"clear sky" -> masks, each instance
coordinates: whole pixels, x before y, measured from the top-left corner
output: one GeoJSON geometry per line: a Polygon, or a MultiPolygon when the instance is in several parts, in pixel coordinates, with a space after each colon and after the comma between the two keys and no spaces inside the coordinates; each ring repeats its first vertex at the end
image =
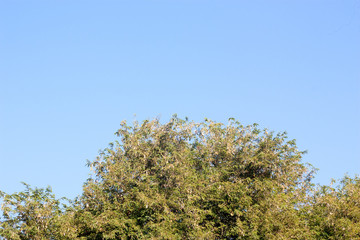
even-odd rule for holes
{"type": "Polygon", "coordinates": [[[50,185],[58,196],[74,197],[81,193],[82,184],[88,176],[89,170],[85,165],[86,159],[93,160],[99,151],[115,139],[114,133],[122,120],[144,120],[160,116],[162,121],[167,121],[175,112],[180,117],[201,122],[205,117],[224,123],[232,116],[244,124],[259,123],[261,128],[288,132],[290,138],[296,138],[300,150],[309,150],[303,160],[320,169],[314,182],[328,184],[331,178],[340,178],[346,173],[353,175],[360,171],[360,1],[309,0],[287,1],[174,0],[114,1],[68,0],[36,1],[0,0],[0,189],[9,193],[23,190],[21,180],[38,187],[50,185]]]}

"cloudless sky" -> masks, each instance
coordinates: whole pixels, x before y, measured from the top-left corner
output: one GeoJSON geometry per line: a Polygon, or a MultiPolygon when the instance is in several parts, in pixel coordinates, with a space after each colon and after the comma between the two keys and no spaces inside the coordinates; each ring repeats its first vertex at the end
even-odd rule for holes
{"type": "Polygon", "coordinates": [[[87,179],[90,170],[85,166],[86,159],[93,160],[102,149],[115,139],[114,133],[122,120],[143,120],[158,117],[165,123],[176,112],[181,119],[187,116],[190,120],[201,121],[206,117],[225,124],[230,116],[246,124],[259,123],[261,128],[288,132],[290,138],[296,138],[300,150],[309,150],[303,159],[320,169],[314,182],[328,184],[331,178],[340,178],[346,173],[352,175],[360,173],[360,0],[318,0],[279,1],[177,0],[115,1],[68,0],[36,1],[0,0],[0,190],[10,193],[23,190],[22,181],[38,187],[51,186],[58,197],[65,196],[71,198],[81,194],[83,182],[87,179]]]}

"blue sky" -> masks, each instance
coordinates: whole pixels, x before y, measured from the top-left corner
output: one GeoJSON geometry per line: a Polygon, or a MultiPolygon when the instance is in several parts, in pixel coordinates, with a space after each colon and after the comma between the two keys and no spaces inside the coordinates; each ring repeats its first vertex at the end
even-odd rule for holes
{"type": "Polygon", "coordinates": [[[130,121],[149,119],[160,116],[162,121],[167,121],[174,113],[195,121],[201,121],[206,117],[223,123],[231,116],[245,124],[259,123],[260,127],[278,131],[287,131],[290,138],[296,138],[300,150],[309,150],[303,160],[319,168],[315,182],[327,185],[331,178],[340,178],[346,173],[353,175],[360,171],[360,1],[307,0],[291,1],[158,0],[136,1],[67,1],[32,1],[4,0],[0,3],[0,189],[9,193],[22,190],[21,180],[38,187],[52,186],[58,196],[74,197],[81,193],[82,184],[88,176],[89,169],[85,167],[86,159],[93,160],[99,151],[115,139],[114,134],[123,119],[130,121]]]}

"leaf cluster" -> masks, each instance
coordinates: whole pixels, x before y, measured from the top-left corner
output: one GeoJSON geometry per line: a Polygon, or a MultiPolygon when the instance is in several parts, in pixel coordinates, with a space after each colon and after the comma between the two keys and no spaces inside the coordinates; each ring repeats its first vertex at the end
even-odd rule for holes
{"type": "Polygon", "coordinates": [[[201,123],[191,122],[174,117],[164,125],[157,119],[129,125],[124,121],[116,134],[119,139],[100,152],[98,157],[88,165],[92,171],[91,177],[85,182],[82,195],[74,201],[63,204],[64,200],[57,200],[49,188],[45,189],[31,188],[26,184],[26,191],[10,195],[3,193],[3,219],[0,223],[0,235],[5,239],[355,239],[359,238],[360,200],[359,178],[345,177],[338,187],[327,186],[315,187],[311,181],[315,170],[301,161],[304,152],[297,149],[295,140],[288,140],[286,133],[276,133],[266,130],[260,130],[256,125],[244,126],[235,120],[230,118],[227,125],[208,120],[201,123]]]}

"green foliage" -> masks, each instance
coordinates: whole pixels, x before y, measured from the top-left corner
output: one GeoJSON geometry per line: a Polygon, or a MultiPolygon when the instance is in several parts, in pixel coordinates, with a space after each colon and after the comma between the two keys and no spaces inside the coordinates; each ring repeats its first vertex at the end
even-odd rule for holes
{"type": "Polygon", "coordinates": [[[43,189],[36,188],[32,189],[29,185],[24,183],[26,190],[19,193],[15,193],[11,195],[1,192],[1,196],[3,199],[2,209],[3,215],[3,219],[0,224],[0,235],[6,239],[18,240],[23,239],[32,239],[36,240],[41,239],[58,239],[59,234],[62,236],[71,235],[69,225],[68,227],[69,222],[66,222],[60,219],[64,215],[62,210],[69,208],[65,205],[61,206],[61,199],[55,199],[50,187],[43,189]]]}
{"type": "Polygon", "coordinates": [[[310,214],[311,219],[309,222],[316,231],[317,239],[360,239],[360,180],[359,176],[352,178],[345,176],[340,182],[339,186],[333,187],[336,182],[334,180],[331,186],[322,186],[317,189],[313,199],[312,210],[310,214]]]}
{"type": "Polygon", "coordinates": [[[302,203],[311,178],[305,166],[300,163],[302,152],[298,151],[294,141],[285,141],[286,137],[285,133],[275,135],[267,130],[261,131],[255,125],[244,127],[232,119],[227,126],[207,120],[203,123],[195,123],[173,118],[169,123],[161,124],[158,120],[146,121],[141,124],[135,122],[132,127],[123,122],[117,134],[121,140],[103,151],[95,161],[89,164],[94,170],[94,177],[85,184],[82,200],[87,218],[84,224],[88,232],[104,238],[117,238],[202,239],[233,239],[242,237],[249,239],[274,239],[305,238],[309,232],[304,221],[296,210],[302,203]]]}
{"type": "Polygon", "coordinates": [[[167,123],[161,124],[158,120],[135,122],[131,126],[124,122],[116,133],[120,140],[110,144],[93,162],[87,162],[93,173],[84,185],[83,194],[74,202],[64,206],[55,198],[50,189],[32,189],[26,184],[26,191],[10,195],[3,193],[4,203],[2,207],[3,219],[0,224],[0,236],[6,239],[262,239],[358,239],[360,214],[359,179],[344,178],[342,185],[336,188],[323,186],[316,189],[311,182],[313,170],[302,163],[301,158],[304,153],[298,150],[294,140],[287,140],[286,133],[275,134],[266,130],[259,130],[256,124],[249,126],[243,126],[232,118],[227,125],[206,120],[202,123],[196,123],[174,117],[167,123]]]}

